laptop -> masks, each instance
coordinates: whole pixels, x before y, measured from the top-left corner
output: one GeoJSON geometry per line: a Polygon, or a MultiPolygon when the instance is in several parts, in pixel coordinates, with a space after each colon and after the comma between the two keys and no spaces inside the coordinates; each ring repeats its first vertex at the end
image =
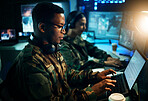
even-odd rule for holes
{"type": "Polygon", "coordinates": [[[124,72],[122,74],[118,75],[112,77],[112,79],[116,79],[117,82],[115,83],[115,87],[111,87],[112,91],[110,92],[111,91],[107,92],[108,97],[111,93],[121,93],[126,96],[127,95],[128,95],[135,83],[139,75],[147,60],[147,58],[141,53],[137,50],[135,50],[135,51],[129,62],[129,63],[126,68],[124,72]]]}

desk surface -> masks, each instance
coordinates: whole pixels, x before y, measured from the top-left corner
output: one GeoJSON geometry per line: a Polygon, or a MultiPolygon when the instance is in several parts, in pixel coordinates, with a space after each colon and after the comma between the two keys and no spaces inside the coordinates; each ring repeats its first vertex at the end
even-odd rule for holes
{"type": "Polygon", "coordinates": [[[28,43],[29,42],[21,42],[23,43],[18,43],[14,45],[10,46],[0,46],[0,50],[18,50],[19,51],[23,49],[28,43]]]}
{"type": "MultiPolygon", "coordinates": [[[[24,46],[28,44],[28,42],[20,42],[22,43],[18,43],[14,45],[10,46],[0,46],[0,50],[10,49],[9,50],[11,49],[16,50],[21,50],[25,47],[24,46]]],[[[107,43],[105,44],[95,44],[96,48],[97,46],[98,48],[108,52],[108,51],[112,52],[112,48],[111,44],[107,43]]],[[[127,49],[119,45],[118,45],[116,53],[117,54],[121,53],[124,54],[130,55],[130,52],[132,52],[127,49]]]]}
{"type": "Polygon", "coordinates": [[[107,43],[108,44],[96,44],[94,45],[100,49],[104,50],[105,51],[109,54],[111,54],[111,57],[114,53],[115,54],[119,57],[120,57],[120,60],[125,60],[130,58],[128,57],[131,55],[131,51],[119,45],[118,44],[117,51],[112,51],[112,48],[111,44],[107,43]],[[121,54],[126,54],[124,55],[119,55],[121,54]],[[124,56],[126,55],[130,55],[128,56],[124,56]],[[112,55],[112,53],[113,53],[113,54],[112,55]]]}

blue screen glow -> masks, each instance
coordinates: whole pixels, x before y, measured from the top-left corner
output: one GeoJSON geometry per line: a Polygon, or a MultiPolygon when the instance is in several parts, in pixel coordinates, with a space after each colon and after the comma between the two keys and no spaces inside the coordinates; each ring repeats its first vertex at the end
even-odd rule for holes
{"type": "MultiPolygon", "coordinates": [[[[107,3],[125,3],[125,0],[98,0],[98,3],[104,3],[102,4],[107,3]]],[[[93,0],[95,1],[97,0],[93,0]]]]}

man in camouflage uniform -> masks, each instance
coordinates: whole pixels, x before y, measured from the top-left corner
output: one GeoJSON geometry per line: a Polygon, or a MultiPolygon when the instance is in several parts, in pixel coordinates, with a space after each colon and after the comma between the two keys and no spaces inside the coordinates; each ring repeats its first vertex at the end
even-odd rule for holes
{"type": "Polygon", "coordinates": [[[68,70],[62,55],[58,50],[58,44],[63,37],[65,33],[65,29],[63,27],[65,23],[64,12],[62,8],[51,3],[39,3],[34,7],[32,14],[33,18],[34,30],[33,39],[30,40],[28,45],[22,50],[16,59],[9,72],[6,78],[1,86],[2,91],[1,92],[1,97],[6,99],[10,101],[51,101],[79,101],[84,100],[86,101],[96,99],[96,97],[111,89],[106,86],[114,86],[115,80],[111,80],[107,75],[111,73],[115,73],[116,72],[110,69],[100,73],[96,72],[92,72],[91,70],[85,71],[78,71],[71,69],[68,70]],[[86,88],[80,90],[77,86],[82,86],[86,88]],[[9,98],[6,94],[6,88],[10,94],[9,98]],[[89,84],[93,84],[93,87],[85,87],[89,84]],[[69,86],[74,85],[71,87],[69,86]]]}
{"type": "Polygon", "coordinates": [[[87,41],[82,39],[81,35],[86,28],[86,19],[83,13],[76,11],[70,12],[67,18],[66,22],[68,29],[63,41],[61,42],[62,44],[61,50],[60,50],[68,66],[74,69],[79,70],[89,69],[103,67],[105,65],[120,66],[121,66],[121,62],[117,59],[115,59],[113,58],[104,51],[100,49],[99,49],[92,44],[87,41]],[[93,60],[89,60],[88,62],[88,57],[90,56],[95,58],[93,60]]]}

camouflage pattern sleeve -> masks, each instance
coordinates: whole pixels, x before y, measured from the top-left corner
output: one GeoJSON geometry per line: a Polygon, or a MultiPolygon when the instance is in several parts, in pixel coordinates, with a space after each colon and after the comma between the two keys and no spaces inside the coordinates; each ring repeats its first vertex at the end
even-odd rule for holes
{"type": "Polygon", "coordinates": [[[96,101],[97,100],[97,96],[91,88],[92,87],[89,87],[85,88],[86,89],[79,91],[81,90],[77,89],[73,90],[73,92],[75,96],[74,97],[75,101],[96,101]]]}
{"type": "MultiPolygon", "coordinates": [[[[97,96],[91,88],[92,87],[87,87],[83,89],[81,89],[74,87],[75,88],[70,87],[66,84],[63,85],[67,85],[67,90],[65,91],[62,90],[62,92],[57,89],[58,88],[59,88],[57,84],[55,85],[56,87],[53,86],[55,80],[56,81],[57,81],[55,77],[54,79],[54,69],[52,72],[53,77],[51,77],[38,65],[40,67],[36,68],[34,67],[38,66],[33,63],[30,64],[30,66],[24,66],[30,67],[31,65],[32,70],[28,72],[33,72],[28,75],[27,76],[27,81],[23,83],[27,84],[27,89],[25,90],[29,90],[28,94],[26,91],[26,97],[27,95],[28,99],[33,100],[33,99],[45,101],[51,100],[52,101],[62,101],[60,100],[66,101],[64,100],[73,101],[87,101],[98,98],[97,97],[97,96]],[[33,65],[33,69],[32,67],[33,65]]],[[[76,82],[80,80],[76,80],[79,75],[80,78],[83,74],[84,73],[78,73],[78,71],[77,71],[76,75],[73,76],[77,76],[75,79],[75,83],[76,82]]],[[[86,78],[84,77],[88,74],[86,73],[81,79],[86,78]]],[[[69,81],[68,79],[67,81],[69,81]]]]}
{"type": "Polygon", "coordinates": [[[91,81],[91,77],[92,71],[79,71],[71,70],[68,75],[66,70],[67,67],[63,59],[61,54],[58,51],[57,56],[57,58],[54,58],[54,55],[49,55],[49,57],[48,58],[39,52],[33,56],[33,60],[28,62],[28,63],[25,67],[25,71],[27,71],[27,75],[26,82],[29,88],[29,93],[25,93],[27,94],[31,94],[30,98],[31,97],[33,97],[33,99],[41,100],[45,101],[49,100],[58,101],[62,100],[75,101],[85,100],[86,101],[91,100],[92,98],[96,99],[96,95],[95,94],[90,87],[88,87],[84,89],[75,88],[71,88],[67,82],[71,80],[67,79],[69,78],[70,74],[73,81],[74,79],[76,83],[77,82],[83,82],[88,81],[89,78],[91,81]],[[60,65],[56,64],[57,59],[60,59],[61,63],[61,65],[63,68],[64,69],[60,69],[60,65]],[[66,73],[67,75],[66,75],[62,73],[66,73]],[[58,70],[55,69],[58,68],[58,70]],[[33,69],[28,69],[31,68],[33,69]],[[59,69],[59,73],[58,71],[59,69]],[[80,80],[79,78],[80,76],[80,80]],[[52,61],[54,62],[51,62],[52,61]],[[64,71],[61,71],[62,70],[64,71]]]}
{"type": "Polygon", "coordinates": [[[97,72],[93,73],[92,70],[83,71],[85,70],[80,71],[72,69],[68,71],[68,76],[67,76],[68,78],[67,79],[68,83],[72,89],[75,88],[81,89],[81,91],[86,93],[88,97],[89,100],[96,100],[97,98],[97,96],[94,92],[89,85],[89,84],[93,84],[99,81],[96,79],[96,74],[100,72],[97,72]]]}
{"type": "Polygon", "coordinates": [[[98,48],[92,44],[84,40],[86,44],[87,47],[86,47],[88,51],[88,54],[92,57],[99,59],[107,60],[107,58],[109,55],[104,51],[98,48]]]}
{"type": "Polygon", "coordinates": [[[80,54],[76,54],[76,55],[74,54],[78,52],[73,52],[76,50],[72,49],[70,48],[72,47],[70,47],[68,42],[64,41],[63,40],[62,47],[60,50],[60,52],[61,52],[63,56],[65,61],[66,61],[66,63],[69,67],[70,70],[71,68],[74,69],[78,70],[82,67],[81,66],[79,62],[79,57],[75,57],[79,55],[80,54]]]}
{"type": "Polygon", "coordinates": [[[11,68],[8,75],[6,79],[6,82],[10,91],[12,96],[15,99],[12,101],[82,101],[88,101],[93,99],[91,98],[96,98],[96,96],[90,87],[88,87],[84,89],[72,88],[70,87],[68,82],[75,80],[75,82],[90,81],[91,81],[91,71],[76,71],[72,70],[67,73],[67,67],[61,55],[57,53],[56,57],[55,58],[55,54],[46,55],[42,54],[42,53],[39,48],[31,45],[30,47],[30,45],[27,47],[20,53],[15,62],[11,68]],[[61,65],[59,63],[60,61],[61,65]]]}
{"type": "Polygon", "coordinates": [[[93,84],[99,81],[98,79],[97,81],[97,78],[95,74],[100,72],[92,72],[92,70],[91,69],[87,70],[82,70],[80,71],[72,69],[68,71],[67,76],[67,81],[71,88],[76,88],[74,87],[81,89],[86,88],[89,84],[93,84]]]}

